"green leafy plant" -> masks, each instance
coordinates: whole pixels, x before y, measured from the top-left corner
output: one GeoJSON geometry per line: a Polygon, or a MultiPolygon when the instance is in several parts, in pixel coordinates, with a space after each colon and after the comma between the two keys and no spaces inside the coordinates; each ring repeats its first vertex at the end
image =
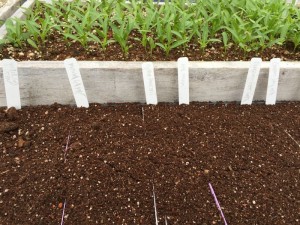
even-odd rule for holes
{"type": "Polygon", "coordinates": [[[118,21],[119,24],[111,23],[111,27],[113,32],[113,36],[118,43],[121,47],[123,51],[125,56],[128,54],[130,46],[128,44],[128,39],[130,34],[133,30],[135,27],[135,22],[133,18],[131,17],[127,17],[127,20],[122,21],[118,21]]]}
{"type": "Polygon", "coordinates": [[[24,33],[23,30],[24,21],[20,20],[21,19],[13,18],[15,19],[10,19],[6,20],[5,24],[7,32],[6,38],[2,40],[2,43],[10,43],[14,45],[16,47],[20,47],[24,46],[24,42],[27,40],[28,36],[28,34],[24,33]]]}
{"type": "Polygon", "coordinates": [[[114,40],[110,39],[109,34],[110,24],[108,15],[101,15],[97,20],[98,25],[95,29],[95,33],[98,35],[92,37],[94,41],[99,43],[100,44],[103,51],[105,51],[109,44],[114,42],[114,40]]]}
{"type": "Polygon", "coordinates": [[[203,52],[204,50],[208,45],[210,43],[216,42],[220,42],[220,40],[215,38],[211,38],[209,32],[209,27],[208,23],[203,23],[201,27],[199,32],[197,32],[198,36],[198,42],[200,46],[200,48],[203,52]]]}
{"type": "Polygon", "coordinates": [[[148,36],[151,35],[154,25],[154,21],[157,16],[157,12],[158,11],[147,8],[143,16],[143,13],[138,14],[136,18],[138,30],[141,35],[141,38],[136,38],[141,41],[142,46],[146,49],[149,43],[150,49],[150,51],[151,53],[153,49],[151,47],[149,41],[153,40],[153,38],[148,36]]]}

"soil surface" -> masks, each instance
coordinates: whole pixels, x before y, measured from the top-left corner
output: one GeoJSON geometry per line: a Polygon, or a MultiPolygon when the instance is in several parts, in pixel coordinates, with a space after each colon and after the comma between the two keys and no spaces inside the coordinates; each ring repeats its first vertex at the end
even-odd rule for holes
{"type": "MultiPolygon", "coordinates": [[[[130,47],[129,53],[125,56],[120,46],[116,43],[110,44],[104,52],[97,44],[90,43],[88,48],[84,49],[79,43],[70,42],[68,46],[59,36],[51,35],[41,48],[37,50],[30,46],[22,48],[17,48],[11,45],[4,46],[1,53],[1,47],[0,50],[0,59],[13,58],[20,61],[31,60],[64,60],[67,58],[73,57],[78,60],[105,61],[174,61],[181,57],[188,57],[190,61],[238,61],[242,60],[247,61],[254,57],[261,57],[264,61],[268,61],[275,57],[280,58],[284,61],[300,61],[300,49],[294,49],[293,44],[287,43],[281,46],[274,46],[270,48],[258,51],[246,52],[234,45],[231,45],[225,52],[223,45],[218,43],[208,46],[205,50],[199,49],[199,44],[192,42],[185,49],[179,48],[171,50],[170,54],[166,55],[162,49],[158,47],[154,49],[152,54],[142,46],[139,42],[134,39],[140,35],[133,33],[129,40],[128,44],[130,47]]],[[[112,33],[110,33],[110,38],[112,37],[112,33]]]]}
{"type": "Polygon", "coordinates": [[[188,106],[180,106],[173,104],[160,104],[156,106],[149,106],[137,104],[112,104],[104,105],[92,104],[89,109],[58,105],[34,107],[25,107],[21,110],[0,108],[0,225],[21,224],[60,224],[65,203],[64,224],[155,224],[153,197],[153,185],[155,194],[160,224],[164,224],[165,216],[169,224],[196,224],[200,225],[223,224],[208,183],[212,184],[225,216],[228,224],[275,225],[287,224],[291,225],[300,223],[300,103],[282,103],[275,106],[267,106],[258,104],[251,106],[241,106],[236,103],[224,104],[206,104],[194,103],[188,106]]]}

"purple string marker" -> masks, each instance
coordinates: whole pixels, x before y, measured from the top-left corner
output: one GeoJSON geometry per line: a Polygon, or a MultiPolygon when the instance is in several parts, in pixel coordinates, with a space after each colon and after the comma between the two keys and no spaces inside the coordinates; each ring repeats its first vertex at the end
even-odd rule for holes
{"type": "Polygon", "coordinates": [[[62,216],[61,221],[61,225],[63,225],[64,221],[65,209],[66,203],[66,199],[64,202],[62,216]]]}
{"type": "Polygon", "coordinates": [[[228,225],[226,221],[225,217],[221,208],[218,200],[215,193],[213,188],[211,184],[209,182],[209,187],[211,192],[213,196],[218,209],[220,211],[222,219],[223,219],[225,225],[228,225]]]}

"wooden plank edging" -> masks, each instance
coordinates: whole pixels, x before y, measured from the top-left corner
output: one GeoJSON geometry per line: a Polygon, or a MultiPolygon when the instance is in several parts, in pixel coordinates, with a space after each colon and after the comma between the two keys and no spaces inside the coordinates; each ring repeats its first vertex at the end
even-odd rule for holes
{"type": "MultiPolygon", "coordinates": [[[[94,61],[79,61],[78,63],[88,98],[90,103],[106,103],[113,102],[117,103],[126,102],[145,102],[145,95],[142,74],[142,62],[94,61]]],[[[241,101],[243,91],[250,62],[199,62],[189,61],[189,68],[190,90],[190,101],[210,102],[223,101],[241,101]]],[[[75,104],[74,99],[64,66],[63,61],[25,61],[23,62],[18,62],[18,66],[21,100],[22,106],[29,105],[48,105],[57,102],[63,104],[75,104]]],[[[153,62],[154,65],[158,102],[178,102],[178,89],[177,62],[153,62]]],[[[300,62],[282,62],[281,65],[278,89],[277,101],[300,101],[300,62]]],[[[269,62],[262,62],[261,69],[254,97],[254,101],[265,101],[266,96],[269,68],[269,62]]],[[[6,106],[5,92],[4,90],[2,62],[0,62],[0,106],[6,106]]]]}
{"type": "Polygon", "coordinates": [[[18,8],[19,6],[20,8],[20,0],[9,0],[6,4],[1,7],[0,8],[0,20],[4,21],[12,15],[18,8]]]}
{"type": "MultiPolygon", "coordinates": [[[[35,0],[27,0],[18,10],[13,13],[14,14],[9,17],[12,18],[16,18],[23,19],[25,18],[25,14],[24,13],[27,8],[30,8],[34,6],[35,0]]],[[[0,27],[0,39],[2,39],[6,36],[7,32],[5,24],[4,25],[0,27]]]]}

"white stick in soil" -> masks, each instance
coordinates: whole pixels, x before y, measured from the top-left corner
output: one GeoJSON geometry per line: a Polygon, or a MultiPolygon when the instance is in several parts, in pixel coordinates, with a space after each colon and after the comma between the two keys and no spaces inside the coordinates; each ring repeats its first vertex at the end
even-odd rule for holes
{"type": "Polygon", "coordinates": [[[146,103],[156,105],[158,101],[157,100],[156,86],[154,72],[154,67],[152,62],[147,62],[142,64],[142,69],[144,86],[146,99],[146,103]]]}
{"type": "Polygon", "coordinates": [[[251,61],[247,76],[245,85],[242,98],[241,105],[251,105],[253,100],[254,95],[257,82],[261,66],[262,60],[261,58],[252,58],[251,61]]]}
{"type": "Polygon", "coordinates": [[[209,187],[214,199],[218,209],[220,212],[220,213],[225,225],[227,225],[227,223],[224,215],[218,200],[215,193],[213,188],[211,184],[209,182],[209,187]]]}
{"type": "Polygon", "coordinates": [[[281,62],[280,58],[273,58],[270,62],[270,66],[269,73],[267,90],[266,101],[266,105],[275,105],[276,102],[278,85],[280,70],[280,62],[281,62]]]}
{"type": "Polygon", "coordinates": [[[300,144],[293,138],[287,130],[284,130],[285,133],[297,144],[300,149],[300,144]]]}
{"type": "Polygon", "coordinates": [[[44,0],[45,3],[52,5],[52,0],[44,0]]]}
{"type": "Polygon", "coordinates": [[[144,123],[144,108],[142,106],[142,120],[144,123]]]}
{"type": "Polygon", "coordinates": [[[155,224],[158,225],[158,216],[156,202],[156,198],[154,188],[154,183],[153,186],[153,198],[154,204],[155,218],[155,224]]]}
{"type": "Polygon", "coordinates": [[[165,225],[168,225],[167,218],[165,215],[165,225]]]}
{"type": "Polygon", "coordinates": [[[178,86],[179,102],[180,106],[182,104],[189,104],[189,62],[187,57],[182,57],[177,60],[178,67],[178,86]]]}
{"type": "Polygon", "coordinates": [[[89,104],[86,93],[83,83],[81,75],[78,64],[75,58],[72,58],[64,60],[65,69],[66,69],[69,80],[72,90],[75,100],[77,107],[84,107],[88,108],[89,106],[89,104]]]}
{"type": "Polygon", "coordinates": [[[70,132],[67,138],[67,141],[66,146],[64,152],[64,163],[66,163],[66,157],[67,151],[69,147],[69,143],[71,135],[70,137],[70,132]]]}
{"type": "Polygon", "coordinates": [[[7,108],[14,107],[17,109],[21,109],[20,91],[19,88],[19,80],[18,76],[17,63],[15,60],[11,59],[4,59],[3,62],[3,74],[5,90],[6,96],[7,108]]]}
{"type": "Polygon", "coordinates": [[[64,202],[62,216],[61,221],[61,225],[63,225],[64,221],[65,210],[66,204],[66,199],[64,202]]]}

